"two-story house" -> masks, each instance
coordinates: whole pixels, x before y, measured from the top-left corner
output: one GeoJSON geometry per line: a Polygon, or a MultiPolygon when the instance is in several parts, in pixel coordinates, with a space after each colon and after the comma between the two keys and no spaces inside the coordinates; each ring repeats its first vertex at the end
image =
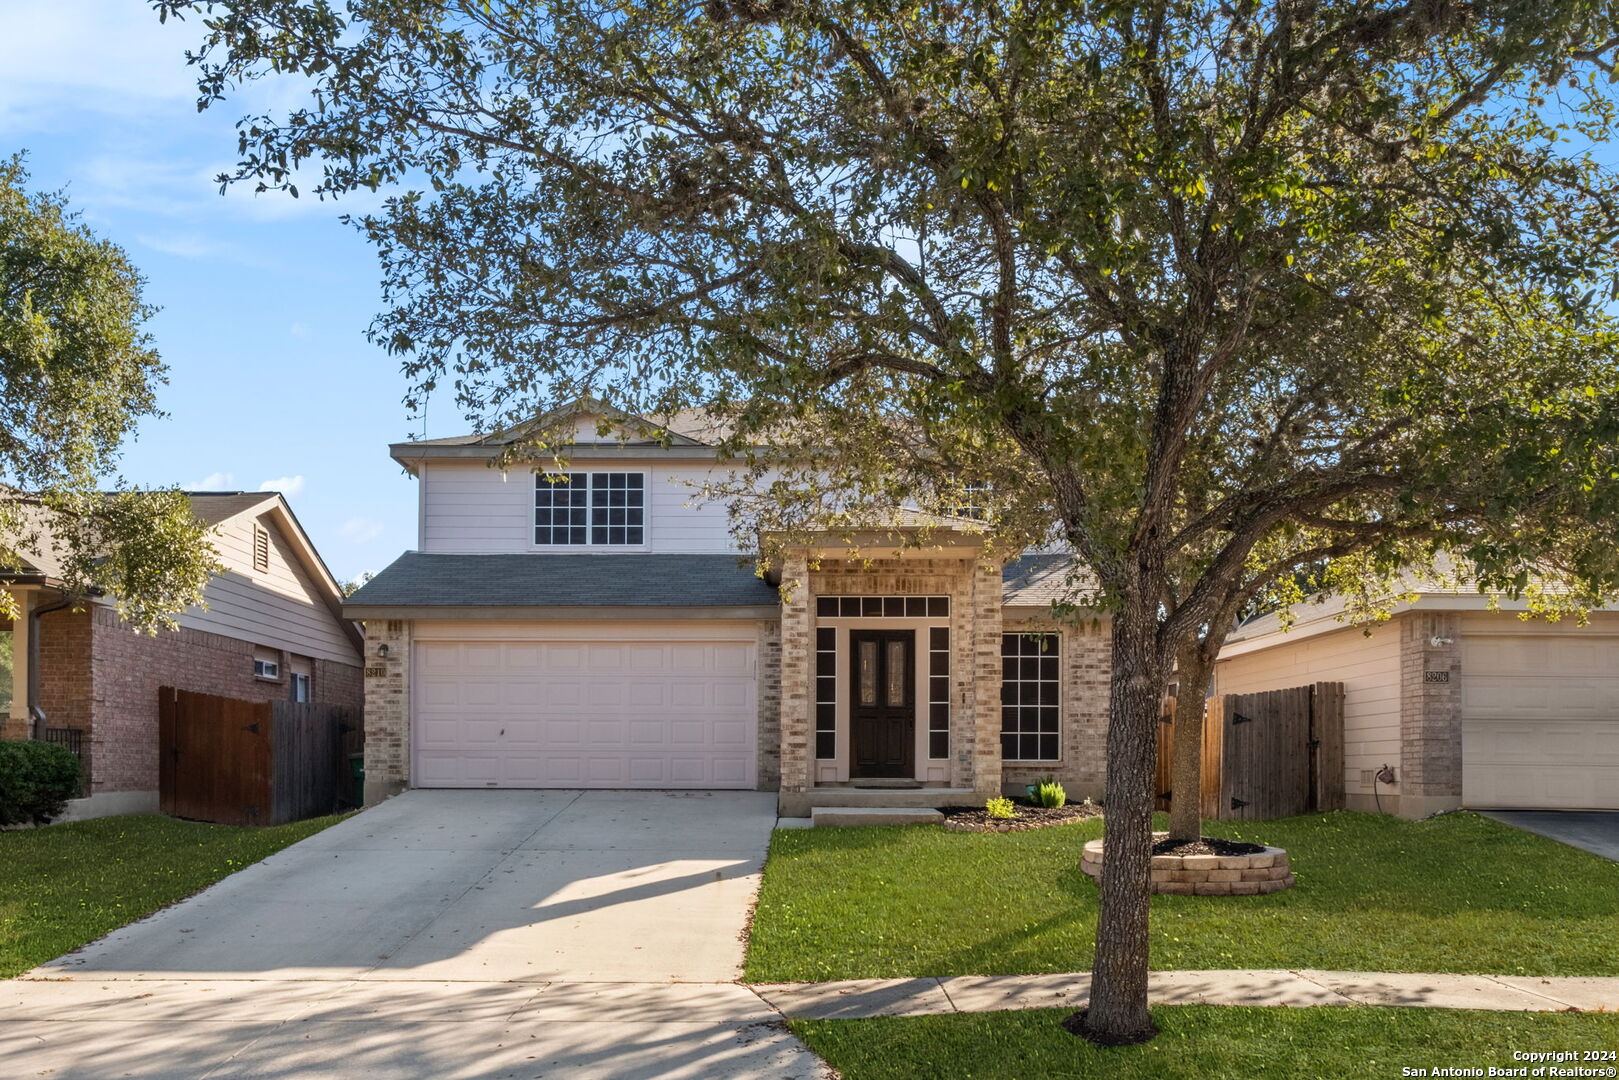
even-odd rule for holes
{"type": "Polygon", "coordinates": [[[960,804],[1056,775],[1074,798],[1102,795],[1108,664],[1106,619],[1059,627],[1050,614],[1070,562],[1062,555],[1028,555],[1004,565],[984,560],[980,537],[969,528],[935,528],[921,547],[904,543],[905,525],[858,539],[858,555],[832,534],[791,550],[764,579],[731,535],[726,505],[701,499],[699,489],[723,464],[700,417],[658,425],[644,418],[613,416],[611,435],[598,434],[602,413],[581,405],[561,476],[493,468],[506,443],[501,435],[414,441],[391,446],[391,455],[419,480],[418,543],[348,600],[344,614],[366,623],[366,796],[371,802],[406,787],[736,788],[778,790],[784,814],[804,814],[811,806],[960,804]]]}

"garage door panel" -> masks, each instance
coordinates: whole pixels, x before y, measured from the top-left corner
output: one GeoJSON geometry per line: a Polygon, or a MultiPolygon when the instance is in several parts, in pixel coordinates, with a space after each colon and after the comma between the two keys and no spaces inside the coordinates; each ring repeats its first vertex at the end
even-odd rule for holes
{"type": "Polygon", "coordinates": [[[550,786],[580,786],[584,780],[582,759],[576,756],[559,753],[554,753],[547,756],[540,762],[544,779],[550,786]]]}
{"type": "Polygon", "coordinates": [[[1577,631],[1568,634],[1464,635],[1462,641],[1463,803],[1479,807],[1619,810],[1619,639],[1596,635],[1580,638],[1577,631]]]}
{"type": "Polygon", "coordinates": [[[573,645],[559,645],[549,644],[544,646],[542,651],[545,669],[552,672],[568,670],[578,670],[583,668],[583,648],[573,645]]]}
{"type": "Polygon", "coordinates": [[[746,725],[740,722],[715,722],[712,728],[713,742],[716,747],[738,747],[746,745],[748,741],[748,729],[746,725]]]}
{"type": "Polygon", "coordinates": [[[626,688],[628,705],[639,707],[655,707],[664,705],[669,689],[665,684],[653,682],[630,683],[626,688]]]}

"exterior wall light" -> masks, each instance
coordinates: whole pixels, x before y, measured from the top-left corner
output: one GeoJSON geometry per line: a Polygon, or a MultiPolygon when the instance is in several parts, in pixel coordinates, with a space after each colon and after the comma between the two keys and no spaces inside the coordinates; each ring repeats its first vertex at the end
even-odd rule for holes
{"type": "Polygon", "coordinates": [[[387,643],[383,643],[378,646],[378,655],[385,659],[389,657],[390,653],[390,647],[387,643]]]}

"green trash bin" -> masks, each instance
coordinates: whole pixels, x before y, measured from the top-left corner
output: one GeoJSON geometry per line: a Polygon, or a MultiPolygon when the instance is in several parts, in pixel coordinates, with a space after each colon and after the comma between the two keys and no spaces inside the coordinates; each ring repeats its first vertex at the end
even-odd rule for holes
{"type": "Polygon", "coordinates": [[[349,756],[349,762],[351,789],[349,803],[355,807],[363,806],[365,775],[363,753],[356,753],[349,756]]]}

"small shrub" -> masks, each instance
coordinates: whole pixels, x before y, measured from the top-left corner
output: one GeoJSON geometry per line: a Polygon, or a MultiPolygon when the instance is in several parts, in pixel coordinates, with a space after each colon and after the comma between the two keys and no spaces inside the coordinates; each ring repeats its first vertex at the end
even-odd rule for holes
{"type": "Polygon", "coordinates": [[[44,825],[62,813],[68,800],[77,796],[80,785],[80,762],[73,753],[62,746],[31,740],[0,740],[0,826],[24,824],[44,825]]]}
{"type": "Polygon", "coordinates": [[[1015,817],[1015,810],[1014,805],[1010,799],[1003,797],[992,797],[986,801],[985,807],[986,811],[991,818],[1008,819],[1015,817]]]}
{"type": "Polygon", "coordinates": [[[1034,802],[1044,808],[1060,808],[1066,804],[1066,794],[1064,788],[1053,778],[1046,778],[1037,784],[1034,795],[1034,802]]]}

